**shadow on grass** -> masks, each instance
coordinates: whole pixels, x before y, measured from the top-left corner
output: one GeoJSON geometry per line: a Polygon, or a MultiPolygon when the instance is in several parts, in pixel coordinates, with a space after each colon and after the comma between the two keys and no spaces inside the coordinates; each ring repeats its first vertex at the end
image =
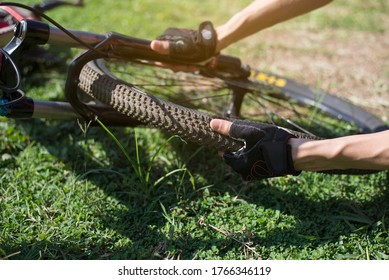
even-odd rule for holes
{"type": "MultiPolygon", "coordinates": [[[[217,179],[208,195],[218,200],[221,194],[228,193],[258,208],[271,209],[284,215],[293,217],[294,221],[293,226],[278,226],[261,234],[257,232],[259,228],[266,227],[266,220],[261,224],[251,227],[241,223],[242,233],[213,225],[212,220],[207,218],[214,210],[212,205],[201,206],[204,201],[203,191],[194,190],[188,187],[177,194],[172,185],[160,186],[146,195],[138,186],[128,185],[130,181],[113,173],[98,172],[103,166],[92,157],[86,157],[88,147],[79,146],[76,142],[84,137],[76,124],[62,123],[57,126],[48,126],[45,122],[34,120],[26,122],[22,121],[18,122],[18,128],[27,132],[32,140],[47,148],[50,153],[61,161],[69,164],[79,178],[85,178],[123,205],[121,209],[102,214],[99,218],[103,226],[132,241],[118,250],[107,252],[105,240],[97,239],[80,248],[78,240],[69,239],[65,240],[37,241],[32,244],[17,244],[14,250],[9,247],[7,251],[22,251],[13,258],[32,259],[40,258],[49,259],[144,259],[177,258],[186,259],[205,258],[213,250],[217,250],[217,255],[221,258],[230,252],[240,252],[243,258],[275,258],[269,252],[276,250],[282,251],[292,247],[299,249],[318,246],[330,242],[337,242],[340,236],[346,236],[352,234],[364,234],[368,231],[377,227],[377,220],[389,225],[389,191],[386,187],[389,183],[388,175],[381,182],[379,194],[370,201],[359,203],[349,199],[329,198],[323,195],[323,199],[314,200],[297,191],[299,183],[298,179],[292,182],[295,191],[287,190],[283,191],[272,186],[275,182],[266,180],[256,183],[244,184],[233,175],[229,178],[224,177],[217,179]],[[195,228],[182,229],[177,235],[173,224],[166,230],[168,224],[161,205],[166,209],[180,209],[188,214],[181,220],[176,221],[185,227],[186,222],[195,228]],[[249,247],[251,243],[258,248],[250,252],[249,247]],[[193,231],[203,231],[197,237],[193,231]],[[205,216],[206,226],[200,222],[205,216]],[[65,137],[70,134],[74,137],[65,137]]],[[[133,171],[110,137],[100,128],[92,128],[88,134],[88,138],[100,142],[111,161],[110,165],[105,167],[133,177],[133,171]]],[[[204,177],[210,176],[209,180],[215,180],[214,165],[225,165],[217,156],[204,149],[193,162],[191,168],[192,172],[204,173],[204,177]]],[[[128,139],[127,147],[135,144],[124,130],[119,129],[114,132],[119,139],[128,139]]],[[[186,146],[178,152],[182,158],[187,158],[196,148],[186,146]]],[[[162,174],[166,171],[156,169],[162,174]]],[[[326,256],[331,259],[336,256],[326,256]]]]}

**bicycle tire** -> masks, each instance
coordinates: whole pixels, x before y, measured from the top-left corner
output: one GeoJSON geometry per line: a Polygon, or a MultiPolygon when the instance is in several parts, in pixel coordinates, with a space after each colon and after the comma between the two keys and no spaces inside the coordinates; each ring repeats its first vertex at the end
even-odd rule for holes
{"type": "Polygon", "coordinates": [[[242,142],[213,132],[209,126],[212,116],[198,112],[158,98],[140,90],[119,80],[113,78],[98,67],[96,63],[93,61],[85,65],[80,75],[79,88],[93,98],[103,103],[111,106],[118,111],[147,126],[151,126],[165,130],[174,135],[178,135],[186,140],[215,148],[221,150],[232,151],[237,150],[243,146],[242,142]]]}
{"type": "MultiPolygon", "coordinates": [[[[162,99],[118,78],[108,70],[102,60],[96,60],[85,65],[79,77],[79,88],[85,93],[105,104],[109,105],[121,113],[143,124],[165,130],[174,135],[178,135],[188,141],[193,142],[222,151],[236,151],[245,145],[242,141],[221,135],[212,131],[209,124],[212,119],[221,115],[213,115],[179,105],[175,103],[162,99]]],[[[378,118],[362,109],[334,96],[326,94],[318,108],[336,119],[346,119],[355,123],[359,129],[366,132],[380,131],[388,128],[385,123],[381,122],[378,118]],[[348,109],[344,110],[344,103],[348,109]]],[[[300,103],[311,105],[316,101],[311,97],[313,92],[309,87],[275,75],[276,79],[272,87],[276,86],[282,91],[277,91],[277,98],[284,99],[289,103],[292,98],[300,103]]],[[[351,174],[356,175],[369,174],[377,172],[373,170],[331,170],[318,172],[330,174],[351,174]]],[[[269,83],[264,83],[257,79],[258,72],[253,71],[249,81],[244,82],[246,89],[255,86],[261,87],[262,92],[264,87],[269,87],[269,83]]],[[[288,130],[298,138],[319,139],[324,138],[300,131],[288,130]]],[[[237,83],[232,85],[236,87],[237,83]]]]}
{"type": "MultiPolygon", "coordinates": [[[[221,81],[229,83],[227,86],[249,91],[261,96],[263,102],[263,96],[265,91],[270,91],[273,95],[271,102],[280,102],[281,99],[286,100],[288,106],[295,106],[291,101],[297,102],[301,106],[306,106],[313,111],[321,111],[319,117],[328,116],[335,121],[335,127],[339,126],[337,122],[342,122],[354,125],[354,131],[344,132],[344,135],[360,133],[368,133],[382,131],[389,128],[384,122],[369,112],[347,101],[322,91],[312,89],[305,85],[280,76],[260,71],[252,70],[251,77],[247,80],[230,80],[226,79],[221,81]]],[[[144,70],[146,66],[142,65],[135,72],[131,73],[131,77],[136,76],[133,81],[127,82],[128,76],[124,80],[120,79],[107,68],[104,60],[96,60],[87,65],[100,75],[106,75],[108,80],[115,81],[120,84],[139,90],[147,84],[153,84],[149,80],[145,81],[140,87],[139,82],[140,78],[137,75],[144,70]]],[[[156,84],[156,90],[152,91],[150,87],[142,91],[155,96],[160,96],[163,88],[167,88],[166,84],[156,84]]],[[[173,92],[172,96],[167,97],[167,99],[173,99],[173,103],[180,104],[188,108],[188,100],[181,101],[176,98],[183,93],[177,94],[177,87],[173,92]]],[[[204,84],[199,82],[206,78],[195,74],[194,85],[191,86],[195,89],[196,97],[199,93],[199,87],[204,87],[204,84]]],[[[287,123],[278,123],[270,118],[266,119],[263,118],[259,121],[272,122],[277,125],[286,126],[294,122],[287,119],[287,123]]],[[[333,136],[342,136],[340,135],[330,135],[332,131],[328,131],[318,134],[319,138],[327,138],[333,136]]],[[[149,76],[157,76],[159,72],[167,69],[160,69],[152,65],[151,68],[154,72],[149,76]]],[[[211,110],[212,115],[220,116],[225,107],[223,105],[219,111],[211,110]]],[[[189,104],[197,110],[209,105],[209,104],[194,105],[189,104]]],[[[296,125],[288,128],[295,130],[300,129],[300,126],[296,125]]],[[[323,119],[319,118],[318,125],[323,127],[323,119]]],[[[262,105],[261,110],[268,110],[269,105],[266,103],[266,107],[262,105]]],[[[313,135],[315,133],[302,129],[303,132],[313,135]]],[[[293,114],[298,114],[296,108],[292,108],[293,114]]],[[[243,118],[253,119],[251,116],[243,116],[243,118]]],[[[166,80],[171,78],[167,76],[161,78],[166,80]]],[[[212,80],[207,82],[208,84],[216,82],[212,80]]],[[[253,113],[258,114],[258,109],[253,113]]],[[[271,113],[266,112],[266,117],[271,113]]],[[[244,108],[239,111],[246,111],[244,108]]],[[[104,85],[100,85],[104,90],[104,85]]],[[[218,99],[217,104],[220,103],[218,99]]]]}
{"type": "MultiPolygon", "coordinates": [[[[242,141],[221,135],[212,131],[209,124],[212,119],[221,115],[213,115],[179,105],[175,103],[160,98],[153,94],[148,93],[129,83],[125,82],[118,78],[108,70],[102,60],[96,60],[85,65],[80,75],[79,88],[94,99],[111,106],[119,112],[145,125],[162,129],[174,135],[178,135],[185,140],[222,151],[236,151],[245,145],[242,141]]],[[[326,94],[317,107],[336,119],[346,119],[355,122],[359,130],[379,131],[388,128],[385,124],[369,113],[343,100],[331,95],[326,94]],[[345,103],[348,109],[343,112],[345,103]]],[[[291,94],[294,94],[293,99],[303,104],[307,104],[312,107],[312,103],[316,102],[312,97],[313,91],[308,87],[277,76],[271,76],[279,80],[270,79],[283,91],[278,91],[277,98],[284,99],[289,103],[292,98],[291,94]]],[[[338,170],[318,171],[322,173],[359,175],[368,174],[378,172],[373,170],[350,170],[338,170]]],[[[245,82],[245,87],[259,86],[263,92],[263,86],[268,87],[269,83],[265,84],[257,78],[259,72],[252,72],[251,81],[245,82]]],[[[312,134],[290,130],[297,138],[323,139],[312,134]]]]}
{"type": "MultiPolygon", "coordinates": [[[[174,135],[178,135],[185,140],[216,149],[222,151],[236,151],[245,145],[242,141],[218,134],[211,130],[209,123],[212,119],[221,116],[208,114],[200,111],[182,106],[147,93],[134,86],[114,77],[102,64],[93,61],[85,65],[80,75],[79,88],[93,98],[103,103],[111,106],[116,110],[125,115],[145,125],[162,129],[174,135]]],[[[292,130],[289,131],[297,137],[312,139],[320,139],[322,138],[292,130]]]]}

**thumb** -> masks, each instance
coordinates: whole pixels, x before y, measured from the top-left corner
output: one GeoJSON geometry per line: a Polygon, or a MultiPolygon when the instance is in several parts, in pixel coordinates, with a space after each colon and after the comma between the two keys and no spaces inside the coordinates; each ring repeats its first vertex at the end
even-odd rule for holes
{"type": "Polygon", "coordinates": [[[153,40],[150,45],[150,46],[152,50],[161,54],[166,54],[166,55],[170,53],[169,43],[168,41],[154,40],[153,40]]]}
{"type": "Polygon", "coordinates": [[[211,129],[218,133],[222,134],[223,135],[229,136],[230,132],[230,128],[232,124],[232,122],[220,119],[212,119],[210,123],[211,129]]]}

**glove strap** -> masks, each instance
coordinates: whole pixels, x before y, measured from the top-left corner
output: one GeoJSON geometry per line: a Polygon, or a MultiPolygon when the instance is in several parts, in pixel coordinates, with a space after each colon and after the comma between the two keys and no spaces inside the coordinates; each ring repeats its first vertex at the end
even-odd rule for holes
{"type": "Polygon", "coordinates": [[[277,176],[288,175],[299,175],[301,172],[295,170],[294,168],[293,161],[291,153],[291,145],[287,144],[288,138],[285,142],[271,142],[265,143],[260,146],[260,151],[263,155],[268,169],[271,173],[277,176]]]}

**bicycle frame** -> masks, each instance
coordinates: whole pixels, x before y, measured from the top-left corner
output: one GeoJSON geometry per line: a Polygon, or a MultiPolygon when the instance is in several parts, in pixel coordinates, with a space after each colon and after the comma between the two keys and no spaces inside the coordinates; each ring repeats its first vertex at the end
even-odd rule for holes
{"type": "MultiPolygon", "coordinates": [[[[104,34],[100,34],[69,29],[65,30],[57,28],[40,21],[32,20],[22,20],[15,26],[13,39],[2,49],[16,64],[21,58],[21,53],[33,45],[41,45],[46,44],[63,46],[71,48],[88,49],[82,54],[74,59],[69,68],[65,89],[65,95],[69,102],[42,101],[20,96],[14,93],[6,93],[7,100],[0,101],[4,116],[11,118],[38,118],[73,119],[82,118],[93,121],[97,117],[108,125],[137,125],[137,122],[105,105],[85,104],[78,99],[77,91],[78,77],[84,65],[89,61],[100,58],[117,58],[134,61],[156,61],[168,63],[181,63],[163,55],[159,54],[151,50],[149,41],[111,32],[104,34]]],[[[212,61],[212,72],[237,77],[248,77],[251,72],[243,68],[239,59],[233,57],[220,55],[212,61]]],[[[2,70],[1,80],[14,83],[14,78],[9,75],[10,71],[2,70]]],[[[209,65],[197,65],[204,71],[210,71],[209,65]]],[[[231,108],[235,107],[239,98],[233,97],[231,108]]]]}

